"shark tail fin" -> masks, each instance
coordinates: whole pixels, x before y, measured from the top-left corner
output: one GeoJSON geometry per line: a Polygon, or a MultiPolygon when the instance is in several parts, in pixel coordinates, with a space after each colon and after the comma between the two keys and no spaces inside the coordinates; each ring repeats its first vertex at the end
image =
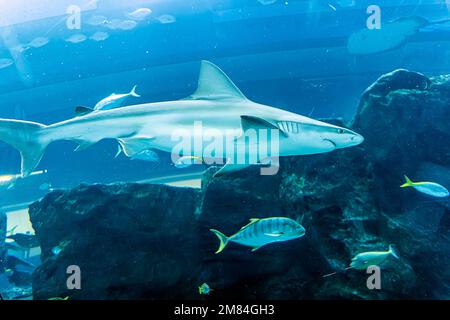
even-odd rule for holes
{"type": "Polygon", "coordinates": [[[46,126],[38,123],[20,120],[0,119],[0,140],[12,146],[20,152],[21,158],[21,174],[23,178],[31,174],[33,170],[39,163],[44,153],[46,148],[51,141],[45,138],[42,133],[46,126]]]}
{"type": "Polygon", "coordinates": [[[136,89],[137,85],[135,85],[132,89],[130,93],[131,96],[136,97],[141,97],[136,91],[136,89]]]}
{"type": "Polygon", "coordinates": [[[216,253],[217,254],[223,251],[227,244],[228,244],[229,240],[229,238],[219,231],[214,229],[210,229],[210,231],[214,233],[219,239],[220,241],[220,245],[216,253]]]}
{"type": "Polygon", "coordinates": [[[405,176],[406,183],[405,183],[400,186],[401,188],[413,186],[413,183],[405,174],[404,178],[405,176]]]}
{"type": "Polygon", "coordinates": [[[396,251],[394,245],[390,244],[389,247],[389,253],[395,257],[396,259],[400,259],[399,256],[398,256],[396,251]]]}

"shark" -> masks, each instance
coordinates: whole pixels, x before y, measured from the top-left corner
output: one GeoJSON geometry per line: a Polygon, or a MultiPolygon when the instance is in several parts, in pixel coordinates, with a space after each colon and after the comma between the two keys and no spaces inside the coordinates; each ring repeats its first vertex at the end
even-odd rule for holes
{"type": "MultiPolygon", "coordinates": [[[[324,153],[339,149],[356,146],[362,143],[364,139],[361,135],[349,129],[330,124],[277,108],[257,103],[248,99],[221,69],[211,62],[203,60],[200,67],[197,90],[192,94],[184,99],[125,106],[108,110],[100,110],[49,125],[30,121],[10,119],[0,119],[0,140],[10,145],[19,151],[21,156],[21,175],[25,177],[31,174],[41,160],[48,145],[54,141],[63,140],[73,141],[78,145],[74,151],[84,150],[103,139],[116,139],[126,156],[131,157],[151,148],[171,153],[179,141],[174,141],[173,132],[182,129],[192,132],[194,123],[201,122],[203,129],[217,130],[226,134],[241,137],[247,129],[267,129],[279,133],[277,156],[297,156],[324,153]]],[[[238,164],[231,161],[227,150],[217,150],[215,157],[225,159],[225,165],[214,175],[218,176],[243,169],[253,163],[238,164]]],[[[202,151],[193,150],[191,156],[203,156],[202,151]]],[[[234,138],[234,144],[242,143],[242,139],[234,138]]],[[[251,152],[252,148],[244,148],[244,152],[251,152]]]]}

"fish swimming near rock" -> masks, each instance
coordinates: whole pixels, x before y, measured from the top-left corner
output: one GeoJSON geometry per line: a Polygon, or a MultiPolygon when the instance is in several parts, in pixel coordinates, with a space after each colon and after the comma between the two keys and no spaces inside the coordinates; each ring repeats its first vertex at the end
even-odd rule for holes
{"type": "Polygon", "coordinates": [[[412,182],[405,174],[405,177],[406,183],[405,183],[399,187],[402,187],[400,188],[411,187],[420,192],[431,196],[436,197],[442,198],[447,197],[450,195],[449,191],[443,186],[437,183],[431,182],[412,182]]]}
{"type": "MultiPolygon", "coordinates": [[[[140,160],[150,162],[158,162],[161,160],[160,159],[158,155],[155,151],[151,150],[145,150],[141,152],[130,157],[132,161],[133,160],[140,160]]],[[[116,152],[115,158],[117,158],[123,151],[123,149],[119,143],[117,154],[116,152]]]]}
{"type": "Polygon", "coordinates": [[[49,298],[46,300],[55,301],[66,301],[70,299],[70,298],[71,297],[67,296],[63,298],[61,297],[55,297],[49,298]]]}
{"type": "Polygon", "coordinates": [[[136,92],[137,85],[135,85],[129,93],[123,94],[116,94],[114,93],[98,102],[93,109],[81,106],[76,108],[76,113],[80,115],[84,115],[91,112],[96,111],[103,110],[107,110],[119,107],[123,104],[126,99],[130,97],[141,97],[136,92]]]}
{"type": "Polygon", "coordinates": [[[199,294],[202,295],[209,295],[211,291],[213,291],[213,289],[211,289],[207,283],[203,283],[202,285],[198,287],[199,294]]]}
{"type": "Polygon", "coordinates": [[[202,158],[197,156],[181,156],[174,164],[174,166],[179,169],[181,169],[189,167],[195,164],[202,164],[203,162],[202,158]]]}
{"type": "Polygon", "coordinates": [[[60,253],[72,242],[69,240],[65,240],[61,242],[56,246],[51,249],[52,254],[56,256],[60,255],[60,253]]]}
{"type": "Polygon", "coordinates": [[[347,44],[347,49],[350,54],[355,55],[367,55],[379,53],[397,49],[403,45],[422,28],[430,25],[446,23],[450,20],[448,19],[440,21],[430,22],[421,17],[415,16],[411,17],[404,17],[390,22],[384,23],[380,29],[372,29],[364,28],[350,35],[347,44]]]}
{"type": "MultiPolygon", "coordinates": [[[[123,147],[125,155],[130,157],[148,149],[154,149],[172,153],[176,147],[180,145],[180,140],[173,140],[173,133],[184,129],[182,137],[191,139],[195,132],[195,124],[201,122],[203,130],[213,130],[224,135],[224,140],[230,140],[233,148],[211,149],[215,152],[214,157],[221,161],[237,156],[247,159],[255,153],[252,146],[242,148],[237,146],[248,144],[244,132],[265,130],[277,133],[276,142],[279,147],[274,154],[268,152],[267,157],[278,157],[318,154],[359,145],[364,141],[363,137],[349,129],[319,121],[280,109],[249,101],[221,69],[210,62],[202,60],[197,91],[183,100],[148,103],[92,112],[50,125],[46,125],[30,121],[7,119],[0,119],[0,140],[16,148],[21,153],[21,176],[28,176],[39,163],[48,145],[54,141],[67,140],[78,143],[77,151],[85,149],[104,139],[116,139],[123,147]]],[[[218,176],[231,172],[238,171],[255,164],[254,162],[237,163],[228,161],[214,176],[218,176]]],[[[203,140],[200,148],[184,149],[180,155],[187,155],[203,157],[204,151],[211,143],[203,140]]],[[[270,139],[260,139],[260,149],[265,146],[270,151],[270,139]]]]}
{"type": "Polygon", "coordinates": [[[297,222],[289,218],[281,217],[274,217],[272,218],[257,219],[255,218],[250,220],[250,223],[243,227],[236,233],[229,237],[226,236],[219,231],[214,229],[209,229],[220,239],[220,244],[219,248],[216,252],[216,254],[222,252],[229,242],[234,242],[245,246],[252,247],[252,253],[253,252],[264,246],[272,243],[281,242],[292,240],[305,236],[305,228],[297,222]]]}
{"type": "Polygon", "coordinates": [[[354,269],[361,270],[366,270],[369,266],[373,265],[378,266],[386,260],[390,256],[400,259],[394,249],[393,245],[390,245],[388,251],[380,251],[364,252],[356,255],[352,260],[350,267],[354,269]]]}
{"type": "Polygon", "coordinates": [[[325,278],[337,274],[337,273],[344,272],[350,269],[362,270],[366,270],[370,266],[378,266],[386,260],[389,256],[393,256],[397,259],[400,259],[395,250],[393,245],[389,245],[389,249],[386,251],[373,251],[360,253],[353,257],[351,261],[350,266],[341,271],[337,271],[323,276],[325,278]]]}

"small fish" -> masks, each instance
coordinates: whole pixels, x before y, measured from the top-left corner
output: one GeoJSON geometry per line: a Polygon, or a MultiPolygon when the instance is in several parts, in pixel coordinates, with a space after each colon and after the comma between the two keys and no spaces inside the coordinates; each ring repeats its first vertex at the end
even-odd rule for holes
{"type": "MultiPolygon", "coordinates": [[[[131,160],[139,160],[151,162],[159,162],[160,159],[158,155],[155,151],[149,149],[138,153],[131,156],[131,160]]],[[[123,148],[119,143],[118,148],[118,150],[115,156],[116,159],[123,151],[123,148]]]]}
{"type": "Polygon", "coordinates": [[[148,8],[140,8],[130,13],[128,13],[128,16],[133,19],[140,20],[142,20],[148,17],[152,12],[152,10],[148,8]]]}
{"type": "Polygon", "coordinates": [[[70,37],[65,39],[66,42],[71,42],[69,43],[77,44],[82,42],[86,40],[87,39],[86,35],[82,34],[75,34],[71,36],[70,37]]]}
{"type": "Polygon", "coordinates": [[[130,30],[134,29],[137,25],[136,21],[132,20],[124,20],[118,25],[118,29],[125,30],[130,30]]]}
{"type": "Polygon", "coordinates": [[[182,156],[184,157],[180,157],[175,163],[175,167],[180,169],[189,167],[194,164],[201,164],[202,162],[202,158],[197,156],[182,156]]]}
{"type": "Polygon", "coordinates": [[[107,24],[108,22],[107,18],[105,16],[99,15],[94,15],[87,19],[86,23],[93,26],[98,26],[103,24],[107,24]]]}
{"type": "Polygon", "coordinates": [[[170,24],[176,22],[176,18],[173,15],[166,14],[159,16],[157,19],[160,23],[165,24],[170,24]]]}
{"type": "Polygon", "coordinates": [[[256,0],[263,5],[269,5],[274,3],[278,0],[256,0]]]}
{"type": "Polygon", "coordinates": [[[382,24],[381,29],[373,29],[365,28],[351,34],[348,40],[347,45],[348,52],[353,55],[367,55],[379,53],[397,49],[407,43],[409,39],[420,31],[424,27],[446,23],[450,20],[448,19],[430,22],[421,17],[415,16],[399,18],[393,21],[382,24]]]}
{"type": "Polygon", "coordinates": [[[151,150],[145,150],[131,157],[132,160],[141,160],[151,162],[157,162],[159,161],[159,157],[157,153],[151,150]]]}
{"type": "Polygon", "coordinates": [[[51,249],[51,252],[56,256],[58,256],[70,242],[70,240],[66,240],[64,241],[63,241],[59,244],[51,249]]]}
{"type": "Polygon", "coordinates": [[[137,22],[133,20],[126,20],[116,19],[112,19],[112,20],[107,22],[106,26],[110,29],[115,30],[117,29],[122,30],[130,30],[134,29],[137,25],[137,22]]]}
{"type": "Polygon", "coordinates": [[[53,189],[51,184],[49,183],[44,183],[39,186],[39,190],[44,191],[52,191],[53,189]]]}
{"type": "Polygon", "coordinates": [[[109,34],[105,32],[97,31],[99,32],[96,32],[91,36],[90,37],[91,40],[98,41],[103,41],[109,38],[109,34]]]}
{"type": "Polygon", "coordinates": [[[116,94],[114,93],[98,102],[95,106],[94,109],[95,111],[100,110],[106,110],[115,108],[121,106],[124,101],[130,96],[135,97],[140,97],[140,95],[136,93],[136,86],[137,88],[136,84],[129,93],[123,94],[116,94]]]}
{"type": "Polygon", "coordinates": [[[105,22],[105,26],[109,28],[110,29],[115,30],[113,29],[118,29],[123,20],[119,19],[112,19],[105,22]]]}
{"type": "Polygon", "coordinates": [[[405,183],[399,187],[403,187],[402,188],[408,187],[412,187],[418,191],[425,194],[435,197],[445,197],[449,196],[449,191],[443,186],[439,184],[432,182],[412,182],[405,174],[405,177],[406,183],[405,183]]]}
{"type": "Polygon", "coordinates": [[[271,243],[288,241],[302,237],[305,235],[305,229],[297,222],[289,218],[281,217],[272,217],[274,218],[256,219],[250,219],[250,223],[243,227],[235,234],[229,237],[214,229],[209,229],[220,239],[220,245],[216,253],[217,254],[223,251],[226,246],[229,242],[234,242],[245,246],[252,247],[252,253],[262,247],[271,243]]]}
{"type": "Polygon", "coordinates": [[[28,42],[28,46],[35,48],[39,48],[44,46],[49,43],[50,40],[46,37],[38,37],[34,39],[29,43],[28,42]]]}
{"type": "Polygon", "coordinates": [[[69,298],[71,297],[67,296],[63,298],[59,297],[55,297],[47,299],[49,300],[56,301],[64,301],[69,300],[69,298]]]}
{"type": "Polygon", "coordinates": [[[213,289],[211,289],[207,283],[203,283],[202,285],[198,287],[199,294],[202,295],[209,295],[211,291],[213,291],[213,289]]]}
{"type": "Polygon", "coordinates": [[[0,61],[0,69],[6,68],[10,66],[14,63],[12,59],[6,58],[1,58],[0,61]]]}
{"type": "Polygon", "coordinates": [[[360,270],[364,270],[368,267],[372,265],[378,266],[386,259],[391,255],[398,259],[399,258],[391,244],[388,251],[376,252],[378,251],[368,252],[364,252],[357,255],[353,258],[349,268],[360,270]]]}

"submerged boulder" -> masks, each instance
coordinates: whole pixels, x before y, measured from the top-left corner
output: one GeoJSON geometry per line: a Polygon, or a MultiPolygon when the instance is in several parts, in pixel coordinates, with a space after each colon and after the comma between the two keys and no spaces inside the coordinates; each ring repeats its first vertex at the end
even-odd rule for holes
{"type": "Polygon", "coordinates": [[[399,70],[382,77],[363,94],[357,113],[350,126],[367,139],[361,146],[313,156],[282,158],[279,174],[272,176],[261,176],[255,167],[217,178],[212,177],[217,168],[211,167],[204,173],[201,190],[142,184],[83,185],[70,191],[54,191],[30,207],[31,220],[42,245],[43,263],[34,273],[34,296],[39,299],[57,296],[70,296],[74,299],[134,299],[200,298],[196,287],[206,281],[214,290],[207,299],[241,298],[250,299],[406,299],[450,298],[450,213],[448,202],[428,198],[412,189],[400,189],[404,173],[414,180],[431,179],[450,186],[450,121],[450,77],[429,79],[423,75],[405,70],[399,70]],[[266,246],[253,253],[247,248],[231,243],[217,256],[218,240],[208,229],[215,228],[227,235],[235,233],[252,218],[284,216],[301,222],[307,231],[301,239],[266,246]],[[368,274],[364,271],[344,270],[356,254],[366,251],[383,251],[394,245],[400,259],[389,257],[381,267],[381,290],[371,290],[366,285],[368,274]],[[82,289],[70,291],[66,286],[68,265],[77,265],[81,268],[82,289]],[[59,254],[52,253],[52,249],[63,243],[63,248],[59,254]],[[338,272],[329,278],[323,275],[338,272]]]}

